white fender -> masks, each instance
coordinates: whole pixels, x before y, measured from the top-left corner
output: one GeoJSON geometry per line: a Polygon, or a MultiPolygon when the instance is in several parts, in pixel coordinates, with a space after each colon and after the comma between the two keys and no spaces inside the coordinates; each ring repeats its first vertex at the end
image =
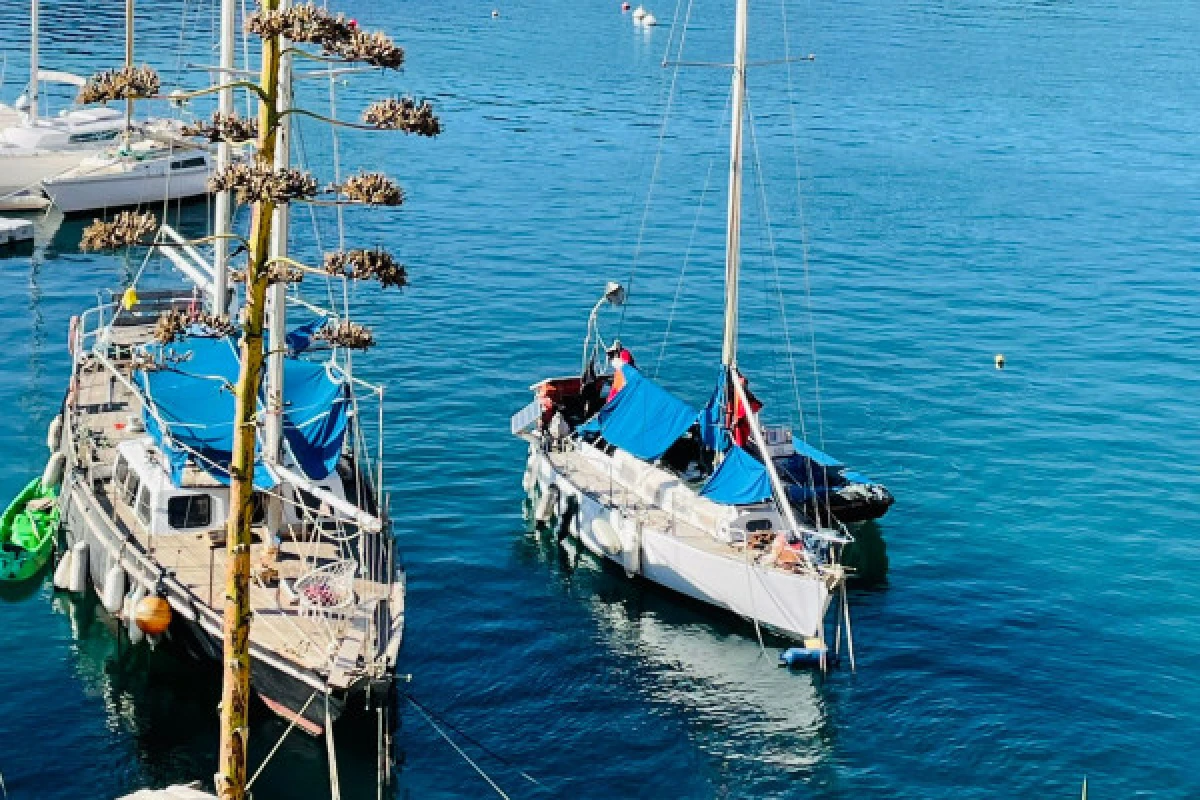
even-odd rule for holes
{"type": "Polygon", "coordinates": [[[41,477],[41,487],[46,488],[56,487],[61,484],[65,470],[66,458],[65,454],[58,452],[54,452],[50,457],[46,464],[41,477]]]}
{"type": "Polygon", "coordinates": [[[619,536],[609,522],[602,518],[595,518],[592,523],[592,533],[601,548],[610,556],[616,556],[622,551],[622,545],[619,536]]]}
{"type": "Polygon", "coordinates": [[[55,416],[48,429],[47,438],[47,447],[53,453],[59,449],[63,427],[63,423],[61,414],[55,416]]]}
{"type": "Polygon", "coordinates": [[[632,519],[627,519],[622,522],[632,526],[629,545],[625,550],[625,571],[629,578],[642,572],[641,558],[641,552],[642,524],[640,520],[632,519]]]}
{"type": "Polygon", "coordinates": [[[133,619],[138,604],[147,596],[148,592],[143,586],[138,585],[129,600],[129,609],[126,613],[126,628],[131,643],[138,644],[145,638],[145,634],[133,619]]]}
{"type": "Polygon", "coordinates": [[[536,476],[537,472],[536,465],[536,460],[531,456],[527,464],[523,479],[522,485],[527,494],[531,492],[536,484],[536,476]]]}
{"type": "Polygon", "coordinates": [[[112,565],[107,572],[105,576],[102,600],[103,605],[109,613],[115,615],[122,609],[125,593],[126,575],[117,558],[114,558],[112,565]]]}
{"type": "Polygon", "coordinates": [[[535,512],[535,520],[540,523],[547,523],[553,515],[557,513],[558,507],[558,501],[560,493],[558,487],[551,485],[546,490],[538,502],[535,512]]]}
{"type": "Polygon", "coordinates": [[[89,559],[89,544],[85,541],[79,541],[71,548],[72,561],[67,583],[67,590],[73,593],[81,593],[86,590],[88,581],[89,559]]]}
{"type": "Polygon", "coordinates": [[[73,556],[73,552],[70,548],[63,554],[55,570],[53,578],[53,583],[56,589],[63,590],[67,590],[70,582],[70,576],[72,572],[73,556]]]}

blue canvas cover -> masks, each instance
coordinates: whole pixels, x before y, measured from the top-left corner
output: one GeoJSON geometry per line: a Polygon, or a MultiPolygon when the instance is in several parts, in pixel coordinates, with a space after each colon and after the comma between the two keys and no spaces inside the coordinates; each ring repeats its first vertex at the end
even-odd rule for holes
{"type": "Polygon", "coordinates": [[[708,402],[700,413],[699,419],[701,440],[706,447],[717,452],[723,452],[730,444],[730,436],[726,426],[726,390],[728,386],[728,373],[726,369],[722,368],[718,382],[708,402]]]}
{"type": "Polygon", "coordinates": [[[708,479],[700,491],[700,495],[718,503],[729,505],[742,505],[761,502],[770,498],[772,494],[769,476],[764,465],[742,448],[735,445],[727,453],[715,472],[708,479]]]}
{"type": "Polygon", "coordinates": [[[285,334],[285,341],[289,354],[296,355],[305,351],[311,344],[317,332],[326,325],[329,320],[325,317],[319,317],[309,322],[294,328],[285,334]]]}
{"type": "MultiPolygon", "coordinates": [[[[146,349],[164,361],[163,368],[135,373],[135,380],[146,398],[144,417],[147,430],[168,458],[172,482],[179,486],[190,450],[199,455],[194,461],[221,483],[228,483],[227,467],[231,463],[235,406],[234,388],[240,363],[233,339],[190,337],[165,347],[153,346],[146,349]],[[159,425],[158,417],[165,423],[166,431],[159,425]]],[[[317,481],[333,472],[346,430],[349,386],[329,372],[323,364],[287,359],[284,366],[284,434],[290,449],[306,475],[317,481]]],[[[270,489],[276,482],[265,466],[256,462],[253,485],[260,489],[270,489]]]]}
{"type": "Polygon", "coordinates": [[[595,416],[581,427],[581,431],[598,432],[610,443],[641,459],[652,460],[660,456],[687,431],[697,418],[697,411],[642,375],[636,368],[626,364],[622,369],[626,385],[595,416]]]}

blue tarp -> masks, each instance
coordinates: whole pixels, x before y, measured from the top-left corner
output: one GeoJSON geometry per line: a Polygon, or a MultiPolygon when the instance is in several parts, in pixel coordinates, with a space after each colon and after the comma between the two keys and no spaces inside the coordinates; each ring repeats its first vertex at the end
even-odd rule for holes
{"type": "Polygon", "coordinates": [[[701,439],[706,447],[717,452],[722,452],[730,445],[730,436],[726,426],[726,390],[728,386],[728,373],[726,369],[722,368],[717,385],[708,402],[702,410],[699,418],[701,439]]]}
{"type": "MultiPolygon", "coordinates": [[[[144,413],[147,430],[167,456],[173,482],[179,486],[189,450],[200,454],[195,463],[223,483],[228,483],[227,468],[231,461],[235,399],[233,392],[240,364],[234,340],[190,337],[168,346],[147,348],[164,362],[161,368],[136,374],[136,382],[168,429],[164,432],[148,408],[144,413]]],[[[345,433],[349,398],[349,385],[329,373],[324,364],[288,359],[284,365],[284,436],[305,475],[317,481],[334,471],[345,433]]],[[[267,489],[275,482],[262,463],[256,463],[254,481],[256,488],[267,489]]]]}
{"type": "Polygon", "coordinates": [[[770,498],[772,494],[769,476],[764,465],[739,446],[733,446],[727,453],[715,472],[708,479],[700,491],[700,495],[718,503],[729,505],[742,505],[760,502],[770,498]]]}
{"type": "Polygon", "coordinates": [[[582,426],[579,430],[598,432],[610,443],[641,459],[652,460],[660,456],[687,431],[697,418],[697,411],[642,375],[633,366],[625,365],[622,369],[626,385],[594,417],[582,426]]]}
{"type": "Polygon", "coordinates": [[[328,323],[327,317],[320,317],[295,328],[285,334],[285,342],[290,355],[296,355],[306,350],[311,344],[316,333],[328,323]]]}

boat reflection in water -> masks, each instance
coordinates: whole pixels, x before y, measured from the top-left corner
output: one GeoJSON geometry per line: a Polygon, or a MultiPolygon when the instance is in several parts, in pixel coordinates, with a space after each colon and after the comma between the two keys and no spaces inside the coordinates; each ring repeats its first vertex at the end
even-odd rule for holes
{"type": "MultiPolygon", "coordinates": [[[[51,602],[54,611],[68,618],[74,643],[74,670],[87,696],[101,702],[110,732],[131,738],[136,769],[124,769],[127,789],[183,783],[213,775],[216,767],[219,726],[217,710],[221,692],[219,676],[199,660],[191,659],[174,647],[152,647],[145,642],[132,645],[123,627],[105,611],[92,591],[75,596],[55,591],[51,602]]],[[[292,730],[253,787],[259,797],[327,797],[329,776],[324,739],[316,740],[292,730]]],[[[367,725],[350,725],[338,735],[337,750],[342,800],[376,799],[374,729],[367,725]]],[[[255,771],[289,726],[255,699],[251,708],[250,768],[255,771]]]]}
{"type": "Polygon", "coordinates": [[[646,698],[685,715],[689,739],[707,756],[722,762],[722,775],[746,789],[741,780],[762,780],[761,764],[776,766],[775,778],[785,783],[762,788],[775,793],[797,781],[818,780],[830,770],[833,732],[822,685],[826,678],[817,670],[791,670],[778,667],[777,656],[788,640],[765,634],[765,652],[734,617],[714,617],[708,605],[662,589],[647,581],[628,581],[618,568],[602,561],[569,536],[559,544],[557,533],[532,530],[519,546],[524,554],[550,566],[560,580],[563,589],[591,611],[607,654],[619,661],[633,661],[633,666],[622,671],[622,682],[632,683],[646,698]],[[750,759],[758,765],[752,775],[738,776],[739,765],[750,759]]]}

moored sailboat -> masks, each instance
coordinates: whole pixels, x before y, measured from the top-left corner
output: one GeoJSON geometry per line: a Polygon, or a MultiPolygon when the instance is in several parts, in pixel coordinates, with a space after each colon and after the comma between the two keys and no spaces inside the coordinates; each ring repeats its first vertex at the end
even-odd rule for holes
{"type": "MultiPolygon", "coordinates": [[[[625,288],[610,282],[589,318],[580,375],[545,379],[533,385],[534,401],[512,418],[512,431],[530,444],[524,486],[533,497],[532,511],[539,524],[555,526],[560,537],[575,536],[589,551],[622,567],[626,572],[742,617],[786,637],[801,641],[823,663],[826,655],[827,619],[837,600],[835,645],[840,646],[843,630],[853,659],[842,549],[854,539],[832,511],[831,494],[852,483],[876,487],[809,445],[794,441],[790,428],[764,425],[738,362],[739,295],[748,0],[737,0],[725,248],[724,324],[717,386],[703,408],[692,407],[640,372],[621,345],[604,346],[596,321],[602,306],[625,304],[625,288]]],[[[885,489],[843,505],[863,520],[882,514],[892,502],[885,489]]]]}

